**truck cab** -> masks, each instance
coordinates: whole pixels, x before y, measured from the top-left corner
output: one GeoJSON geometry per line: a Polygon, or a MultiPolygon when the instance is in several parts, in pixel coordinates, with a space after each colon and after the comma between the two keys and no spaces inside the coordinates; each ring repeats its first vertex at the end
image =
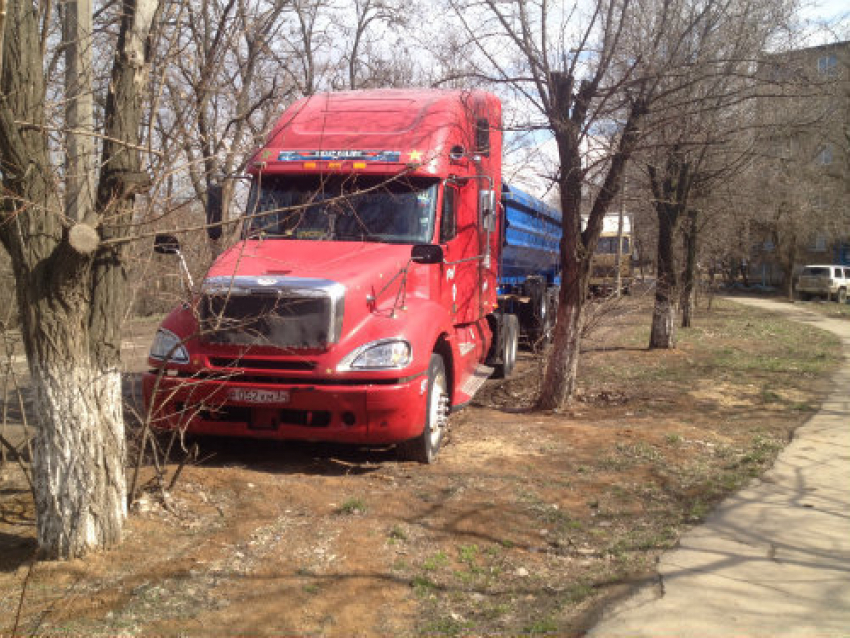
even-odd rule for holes
{"type": "MultiPolygon", "coordinates": [[[[402,458],[432,463],[443,441],[448,413],[466,404],[490,373],[511,351],[503,325],[516,323],[497,309],[497,286],[500,251],[501,105],[493,95],[476,91],[380,90],[313,95],[289,107],[249,163],[251,186],[239,241],[221,254],[188,299],[165,318],[155,338],[143,387],[153,426],[213,435],[397,445],[402,458]]],[[[176,240],[168,238],[159,242],[160,252],[180,252],[176,240]]]]}

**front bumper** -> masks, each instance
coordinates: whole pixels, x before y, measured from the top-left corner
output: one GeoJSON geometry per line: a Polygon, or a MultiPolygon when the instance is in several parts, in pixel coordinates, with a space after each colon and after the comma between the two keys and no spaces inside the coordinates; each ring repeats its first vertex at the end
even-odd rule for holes
{"type": "Polygon", "coordinates": [[[143,391],[152,426],[157,429],[181,429],[190,433],[208,435],[371,444],[397,443],[418,436],[424,427],[425,415],[426,377],[425,373],[399,380],[338,384],[327,380],[314,384],[244,383],[237,380],[204,379],[167,376],[156,370],[143,375],[143,391]],[[245,401],[237,398],[259,394],[263,396],[262,402],[245,401]]]}

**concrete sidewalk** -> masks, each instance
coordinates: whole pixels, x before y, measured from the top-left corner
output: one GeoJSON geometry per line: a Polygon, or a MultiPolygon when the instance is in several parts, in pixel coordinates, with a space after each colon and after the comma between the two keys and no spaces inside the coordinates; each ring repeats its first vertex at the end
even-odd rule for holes
{"type": "Polygon", "coordinates": [[[843,339],[845,362],[834,378],[834,390],[817,414],[799,430],[768,473],[722,503],[706,522],[682,537],[679,547],[664,554],[658,563],[659,580],[606,611],[601,620],[587,635],[594,638],[683,637],[771,637],[792,636],[801,638],[850,637],[850,321],[830,320],[806,310],[804,305],[735,298],[741,302],[784,313],[790,318],[832,331],[843,339]]]}

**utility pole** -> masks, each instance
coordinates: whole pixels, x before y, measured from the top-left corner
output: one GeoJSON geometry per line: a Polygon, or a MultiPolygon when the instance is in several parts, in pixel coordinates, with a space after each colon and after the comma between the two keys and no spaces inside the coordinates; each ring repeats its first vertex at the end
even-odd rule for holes
{"type": "Polygon", "coordinates": [[[92,15],[91,0],[69,0],[64,4],[63,39],[65,46],[66,130],[66,176],[65,211],[69,221],[79,223],[94,211],[94,145],[93,128],[92,15]]]}

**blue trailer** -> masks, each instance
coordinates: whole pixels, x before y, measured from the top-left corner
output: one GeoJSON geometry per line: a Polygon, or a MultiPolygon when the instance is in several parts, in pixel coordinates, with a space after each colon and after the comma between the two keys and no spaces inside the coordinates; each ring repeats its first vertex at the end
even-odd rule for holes
{"type": "MultiPolygon", "coordinates": [[[[554,322],[560,279],[559,247],[561,235],[561,211],[515,187],[503,184],[501,204],[503,236],[499,276],[499,311],[506,317],[514,317],[506,329],[500,321],[496,327],[499,344],[505,339],[515,340],[520,336],[524,344],[533,349],[540,349],[549,342],[554,322]]],[[[496,376],[504,376],[510,373],[511,361],[508,369],[496,365],[496,376]]]]}
{"type": "Polygon", "coordinates": [[[561,211],[514,187],[503,184],[502,196],[503,224],[504,233],[499,283],[499,293],[506,295],[519,293],[530,279],[543,279],[548,286],[555,286],[559,281],[559,245],[561,234],[561,211]]]}

